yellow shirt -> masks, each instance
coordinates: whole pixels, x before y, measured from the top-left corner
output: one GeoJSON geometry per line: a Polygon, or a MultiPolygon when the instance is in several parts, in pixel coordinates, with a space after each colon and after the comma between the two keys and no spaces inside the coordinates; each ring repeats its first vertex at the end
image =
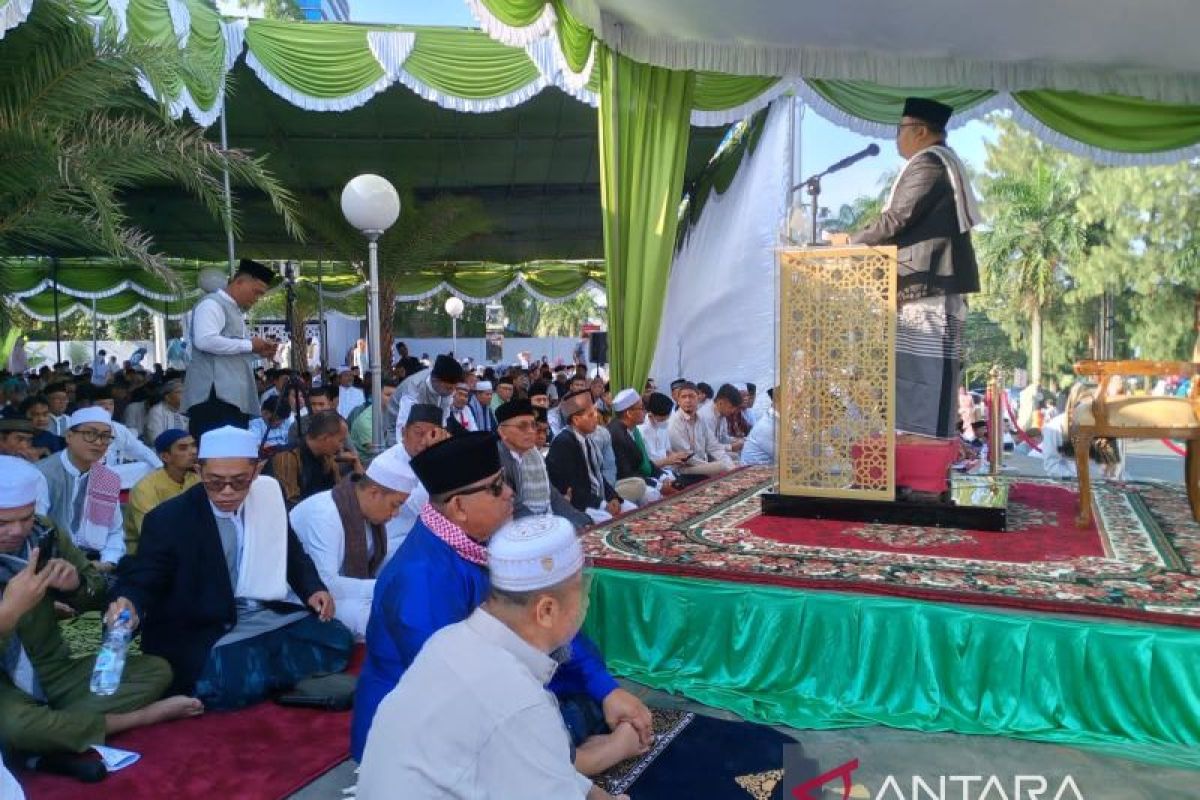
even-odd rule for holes
{"type": "Polygon", "coordinates": [[[124,509],[124,522],[127,553],[131,555],[136,552],[142,521],[145,515],[161,503],[182,493],[199,482],[198,474],[192,472],[186,473],[182,484],[176,483],[168,474],[163,467],[148,474],[139,481],[130,492],[128,505],[124,509]]]}

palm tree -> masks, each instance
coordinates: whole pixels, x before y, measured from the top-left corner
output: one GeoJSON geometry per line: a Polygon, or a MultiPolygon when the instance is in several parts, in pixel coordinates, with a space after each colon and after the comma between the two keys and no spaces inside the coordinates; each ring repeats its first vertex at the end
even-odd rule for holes
{"type": "Polygon", "coordinates": [[[74,6],[61,0],[38,0],[28,20],[0,42],[0,168],[0,257],[71,251],[112,255],[169,277],[169,269],[148,235],[129,224],[120,194],[146,182],[171,182],[196,197],[213,217],[224,220],[222,173],[227,168],[233,180],[265,193],[293,235],[299,235],[292,198],[250,153],[220,150],[197,126],[173,121],[137,87],[142,74],[154,85],[162,85],[161,77],[187,69],[176,49],[131,44],[100,35],[74,6]]]}
{"type": "MultiPolygon", "coordinates": [[[[450,195],[443,195],[422,203],[416,203],[410,193],[404,194],[400,219],[379,240],[380,307],[382,311],[380,330],[381,340],[389,349],[393,340],[397,284],[402,275],[425,270],[445,260],[455,246],[463,240],[490,231],[491,222],[478,198],[450,195]]],[[[314,235],[330,247],[335,258],[362,264],[367,245],[362,235],[345,222],[334,198],[316,198],[305,204],[305,217],[314,235]]]]}
{"type": "Polygon", "coordinates": [[[590,289],[585,289],[569,299],[559,302],[542,304],[536,331],[537,336],[579,336],[583,325],[591,321],[602,317],[602,312],[595,297],[590,289]]]}
{"type": "Polygon", "coordinates": [[[871,196],[864,195],[856,198],[849,204],[842,204],[836,215],[826,217],[821,221],[822,227],[831,232],[842,232],[849,233],[864,227],[866,223],[877,218],[881,212],[884,200],[883,195],[871,196]]]}
{"type": "Polygon", "coordinates": [[[982,270],[985,293],[997,297],[1015,298],[1030,320],[1030,371],[1033,384],[1041,381],[1043,312],[1068,289],[1068,267],[1085,256],[1089,231],[1076,212],[1080,191],[1079,184],[1065,171],[1040,162],[1024,174],[1004,174],[985,183],[984,194],[991,209],[991,227],[980,236],[979,261],[982,270]]]}

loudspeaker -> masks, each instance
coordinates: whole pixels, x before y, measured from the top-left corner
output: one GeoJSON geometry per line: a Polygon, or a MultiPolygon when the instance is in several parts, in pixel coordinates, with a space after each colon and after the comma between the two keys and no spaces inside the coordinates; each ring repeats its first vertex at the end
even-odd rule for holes
{"type": "Polygon", "coordinates": [[[589,362],[596,364],[608,364],[608,342],[607,331],[592,332],[589,336],[589,362]]]}

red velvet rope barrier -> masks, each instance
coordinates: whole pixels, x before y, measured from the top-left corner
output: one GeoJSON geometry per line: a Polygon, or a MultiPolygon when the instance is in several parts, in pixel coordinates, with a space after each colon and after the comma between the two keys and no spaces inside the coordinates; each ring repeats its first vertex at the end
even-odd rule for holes
{"type": "Polygon", "coordinates": [[[1009,398],[1007,392],[1001,392],[1002,398],[1011,424],[1019,439],[1030,445],[1031,450],[1041,453],[1041,447],[1031,439],[1028,435],[1019,425],[1014,411],[1009,398]]]}
{"type": "Polygon", "coordinates": [[[1165,438],[1160,441],[1175,453],[1181,456],[1186,455],[1186,450],[1177,445],[1171,440],[1165,438]]]}

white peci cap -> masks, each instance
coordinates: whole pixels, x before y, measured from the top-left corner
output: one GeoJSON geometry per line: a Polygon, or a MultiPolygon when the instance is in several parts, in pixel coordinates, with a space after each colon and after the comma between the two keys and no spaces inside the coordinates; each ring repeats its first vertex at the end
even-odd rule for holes
{"type": "Polygon", "coordinates": [[[584,566],[584,554],[571,522],[565,518],[549,515],[533,515],[514,520],[504,525],[490,540],[488,546],[489,555],[488,560],[491,584],[501,590],[524,592],[553,586],[572,577],[584,566]]]}
{"type": "Polygon", "coordinates": [[[204,433],[201,437],[198,454],[198,459],[229,458],[244,458],[257,459],[259,454],[259,437],[245,429],[227,425],[204,433]]]}

